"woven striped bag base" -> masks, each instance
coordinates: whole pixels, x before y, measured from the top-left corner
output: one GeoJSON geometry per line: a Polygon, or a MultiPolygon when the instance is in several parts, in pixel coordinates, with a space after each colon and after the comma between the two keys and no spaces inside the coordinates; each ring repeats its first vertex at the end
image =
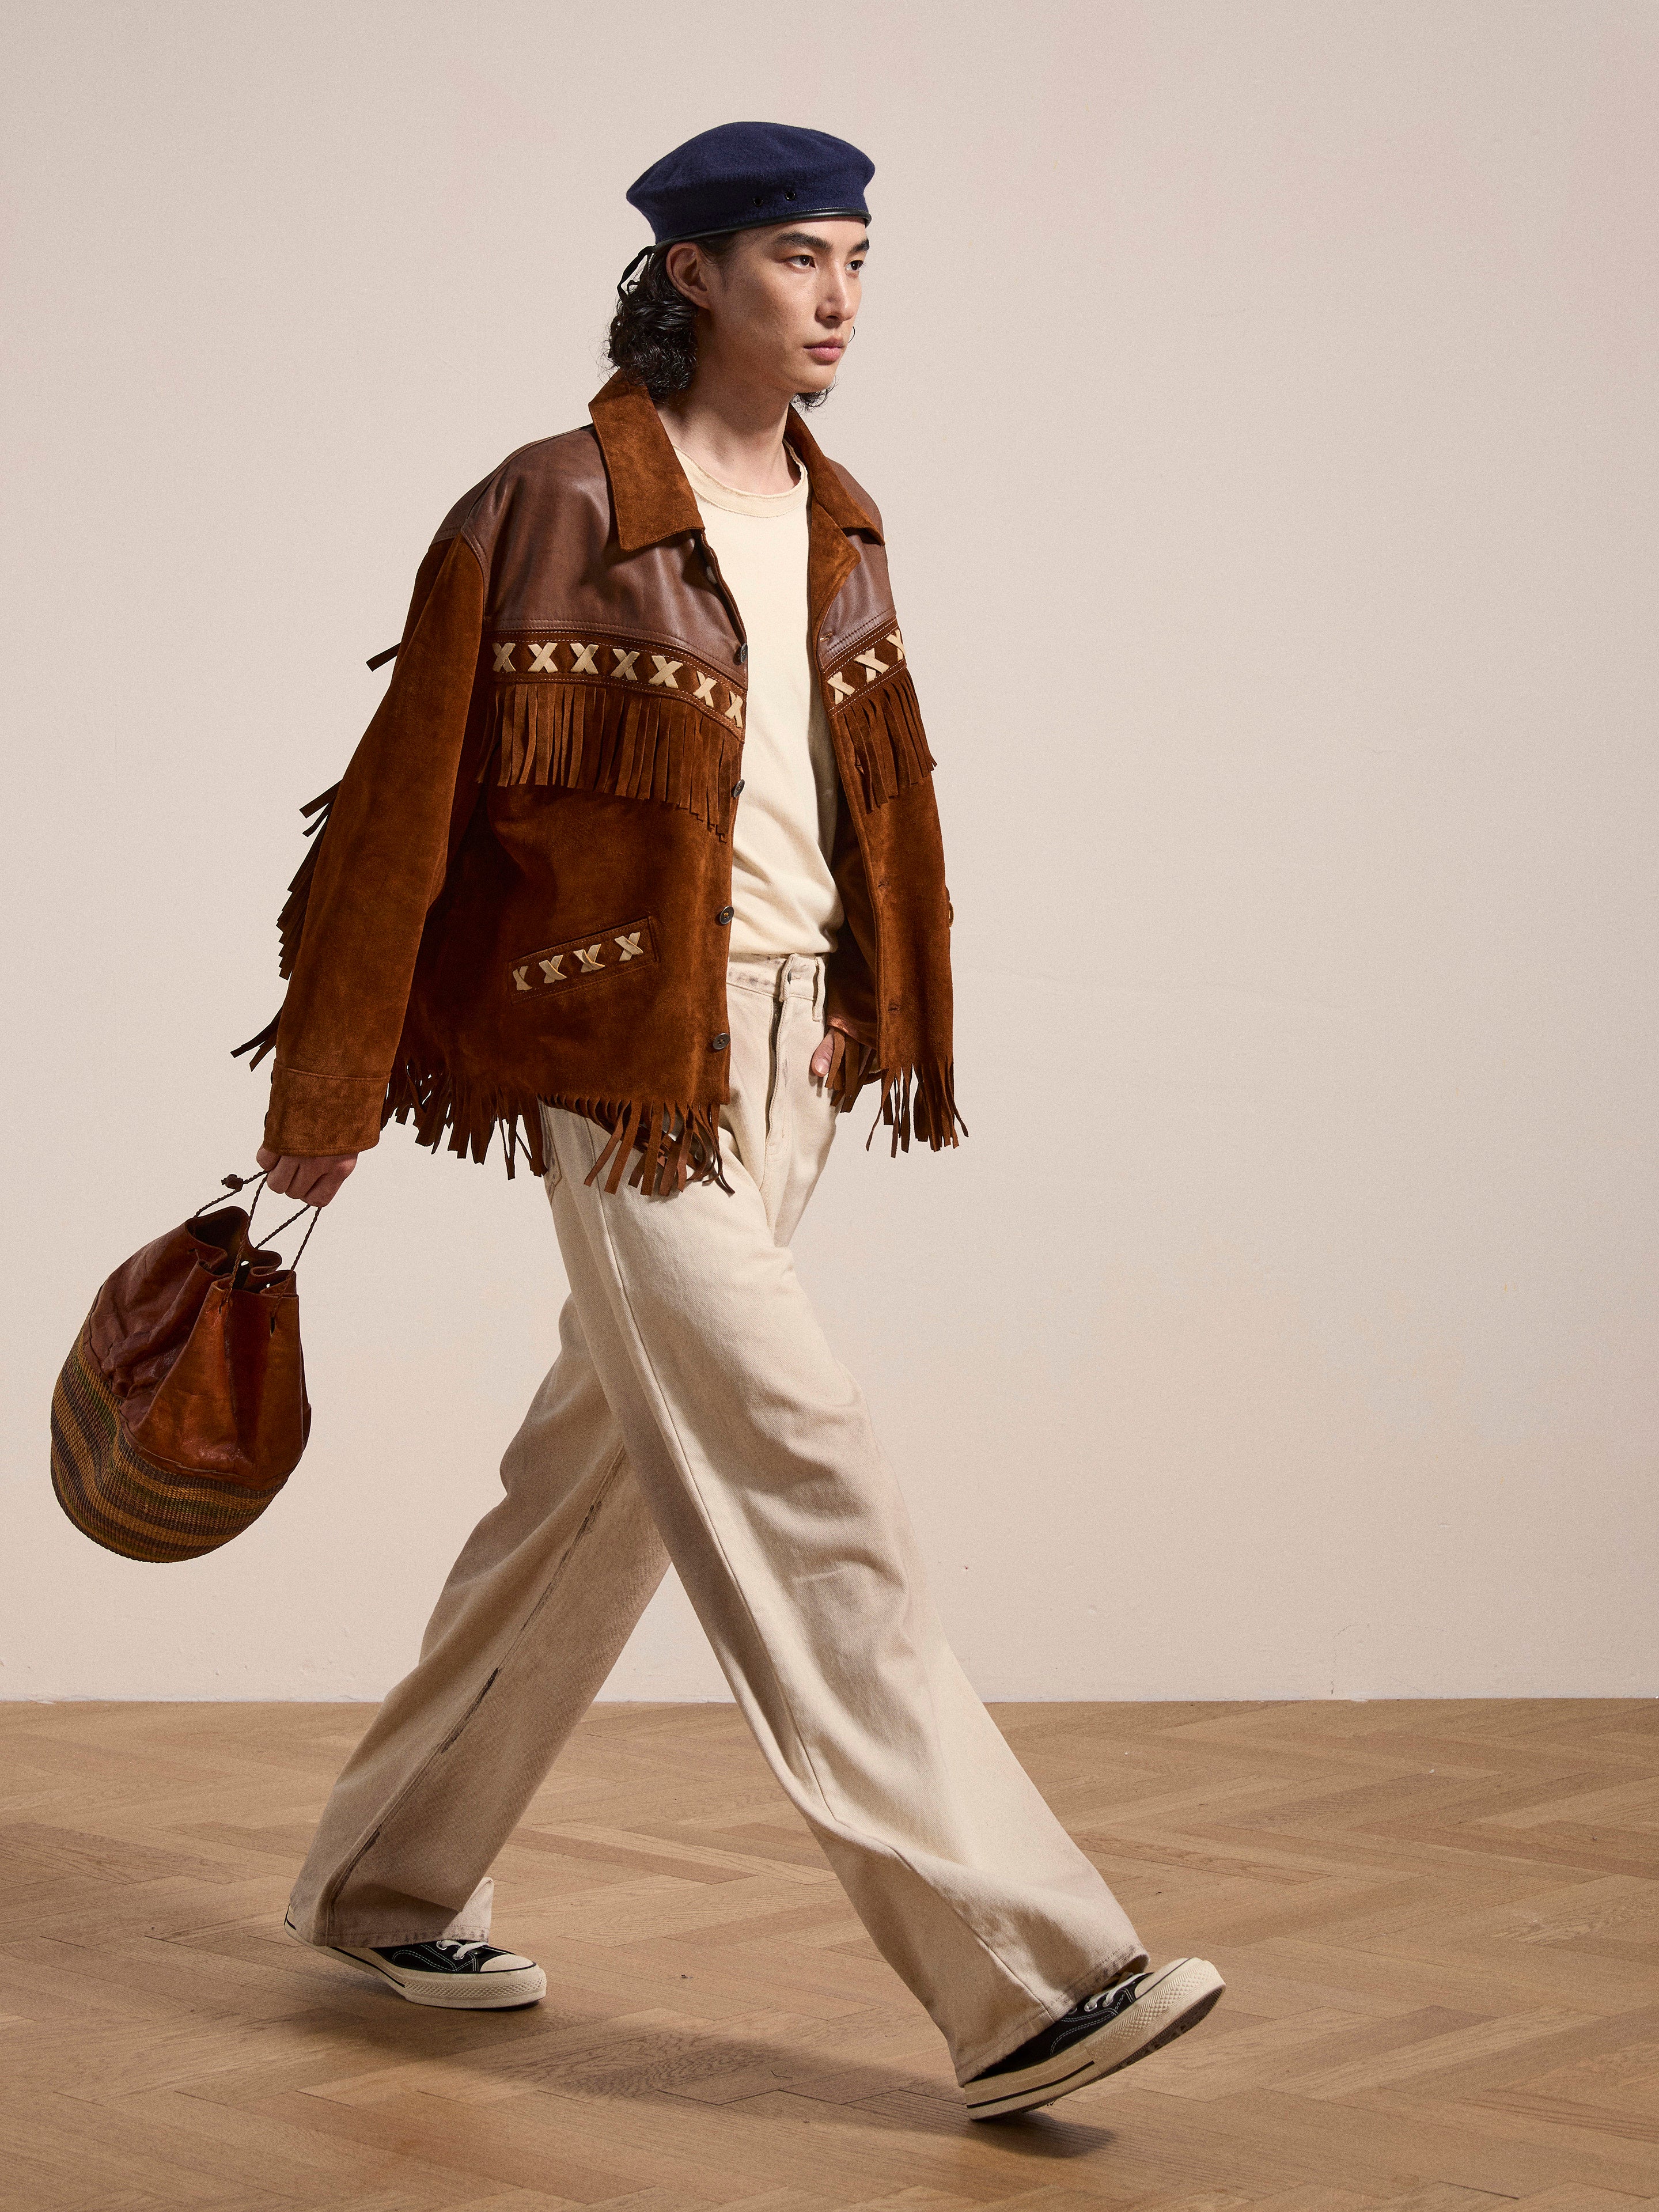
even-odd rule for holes
{"type": "Polygon", "coordinates": [[[188,1474],[149,1462],[134,1447],[120,1423],[117,1402],[92,1353],[84,1326],[54,1388],[52,1410],[52,1474],[54,1491],[66,1515],[83,1534],[105,1548],[130,1559],[161,1564],[198,1557],[225,1544],[256,1520],[283,1488],[286,1477],[263,1489],[199,1473],[188,1474]]]}

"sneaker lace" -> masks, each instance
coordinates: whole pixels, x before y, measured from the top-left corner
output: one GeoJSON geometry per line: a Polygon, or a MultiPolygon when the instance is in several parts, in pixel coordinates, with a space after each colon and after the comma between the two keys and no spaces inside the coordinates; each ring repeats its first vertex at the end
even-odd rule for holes
{"type": "Polygon", "coordinates": [[[1085,1999],[1079,2009],[1086,2013],[1109,2008],[1117,2008],[1134,1996],[1141,1981],[1147,1978],[1147,1972],[1144,1971],[1127,1977],[1085,1999]]]}
{"type": "Polygon", "coordinates": [[[459,1939],[434,1939],[433,1948],[460,1960],[488,1947],[481,1939],[463,1940],[459,1939]]]}

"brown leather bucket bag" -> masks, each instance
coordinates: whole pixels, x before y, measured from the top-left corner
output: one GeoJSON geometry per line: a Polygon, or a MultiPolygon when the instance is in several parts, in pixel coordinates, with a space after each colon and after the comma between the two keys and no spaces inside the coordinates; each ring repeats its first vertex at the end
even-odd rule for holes
{"type": "MultiPolygon", "coordinates": [[[[302,1455],[309,1431],[295,1267],[252,1242],[252,1212],[231,1204],[191,1217],[133,1255],[104,1283],[58,1381],[52,1407],[52,1476],[58,1499],[74,1524],[100,1546],[133,1559],[165,1562],[197,1557],[225,1543],[255,1520],[276,1495],[302,1455]]],[[[245,1179],[225,1176],[226,1187],[240,1192],[245,1179]]]]}

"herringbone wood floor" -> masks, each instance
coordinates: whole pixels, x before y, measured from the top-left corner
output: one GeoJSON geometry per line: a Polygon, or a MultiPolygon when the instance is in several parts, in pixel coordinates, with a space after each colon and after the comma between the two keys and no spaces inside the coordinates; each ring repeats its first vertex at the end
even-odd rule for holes
{"type": "Polygon", "coordinates": [[[0,1935],[0,2203],[35,2212],[287,2212],[301,2205],[373,2212],[555,2212],[566,2206],[759,2212],[1146,2206],[1183,2211],[1608,2212],[1659,2201],[1659,1705],[1638,1701],[1003,1706],[997,1717],[1057,1810],[1119,1891],[1156,1956],[1196,1950],[1220,1965],[1231,1992],[1190,2039],[1040,2116],[981,2127],[966,2120],[935,2031],[875,1953],[729,1707],[600,1707],[570,1746],[497,1869],[497,1936],[539,1956],[550,1985],[541,2007],[493,2018],[420,2010],[281,1937],[285,1892],[333,1774],[368,1715],[355,1706],[0,1706],[8,1759],[0,1935]]]}

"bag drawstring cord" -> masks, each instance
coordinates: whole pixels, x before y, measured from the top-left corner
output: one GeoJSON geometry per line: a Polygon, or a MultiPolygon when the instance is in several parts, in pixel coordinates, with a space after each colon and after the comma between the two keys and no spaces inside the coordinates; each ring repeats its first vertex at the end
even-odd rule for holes
{"type": "MultiPolygon", "coordinates": [[[[254,1213],[268,1182],[268,1175],[264,1173],[252,1178],[229,1174],[222,1178],[222,1187],[235,1194],[251,1187],[255,1191],[247,1214],[245,1250],[247,1255],[234,1272],[234,1286],[240,1287],[251,1267],[253,1246],[252,1228],[254,1213]]],[[[303,1237],[288,1270],[291,1275],[296,1270],[321,1214],[321,1208],[308,1202],[302,1205],[269,1233],[274,1239],[307,1212],[311,1212],[313,1217],[303,1237]]],[[[206,1208],[201,1208],[189,1218],[195,1219],[206,1208]]]]}

